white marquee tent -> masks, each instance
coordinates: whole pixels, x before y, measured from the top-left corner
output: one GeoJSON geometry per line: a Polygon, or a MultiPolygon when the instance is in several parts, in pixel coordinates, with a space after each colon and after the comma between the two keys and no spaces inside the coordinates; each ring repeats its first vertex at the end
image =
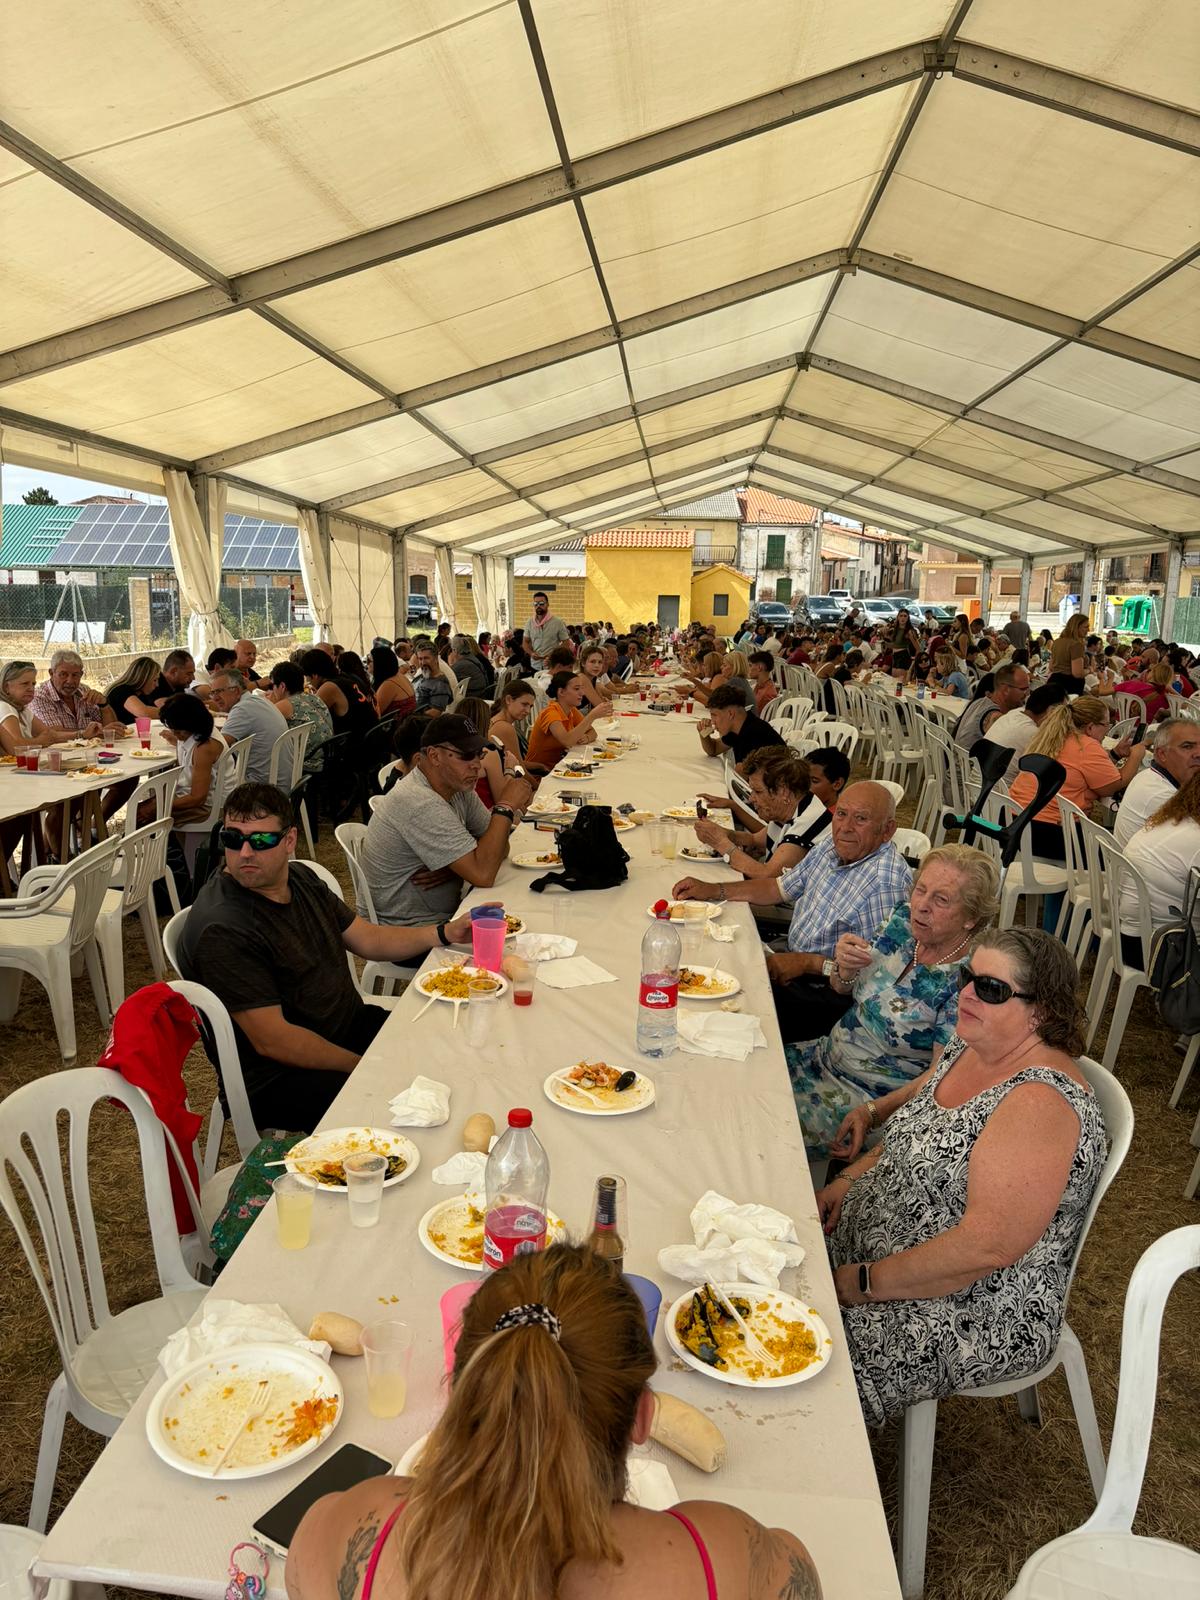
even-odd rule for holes
{"type": "Polygon", "coordinates": [[[480,595],[493,614],[508,556],[748,481],[1009,566],[1095,558],[1167,549],[1171,595],[1183,551],[1200,548],[1200,10],[1193,0],[366,0],[166,5],[145,0],[45,1],[7,8],[0,24],[0,447],[5,459],[161,487],[194,525],[178,542],[198,616],[212,595],[211,480],[221,480],[228,505],[301,519],[307,578],[321,624],[391,633],[413,544],[471,557],[480,595]]]}

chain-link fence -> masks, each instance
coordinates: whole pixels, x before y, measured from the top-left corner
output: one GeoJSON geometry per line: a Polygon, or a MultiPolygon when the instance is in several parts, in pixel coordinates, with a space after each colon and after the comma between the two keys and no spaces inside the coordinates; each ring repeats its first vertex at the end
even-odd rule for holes
{"type": "MultiPolygon", "coordinates": [[[[149,584],[147,616],[144,606],[134,625],[130,583],[91,584],[0,584],[0,655],[40,657],[59,644],[71,644],[84,655],[138,650],[155,652],[187,644],[187,613],[181,610],[179,592],[174,586],[149,584]]],[[[292,595],[288,588],[221,585],[218,613],[233,636],[260,639],[292,632],[292,595]]]]}

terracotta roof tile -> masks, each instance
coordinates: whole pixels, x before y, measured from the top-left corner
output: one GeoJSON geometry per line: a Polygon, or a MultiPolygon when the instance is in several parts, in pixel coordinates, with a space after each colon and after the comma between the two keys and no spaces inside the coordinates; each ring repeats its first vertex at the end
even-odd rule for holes
{"type": "Polygon", "coordinates": [[[588,535],[586,542],[587,548],[662,548],[691,549],[694,539],[693,529],[675,529],[669,530],[628,527],[601,530],[588,535]]]}
{"type": "Polygon", "coordinates": [[[756,487],[750,487],[738,492],[738,497],[742,510],[742,523],[753,525],[781,524],[790,526],[815,524],[819,519],[819,514],[815,506],[756,487]]]}

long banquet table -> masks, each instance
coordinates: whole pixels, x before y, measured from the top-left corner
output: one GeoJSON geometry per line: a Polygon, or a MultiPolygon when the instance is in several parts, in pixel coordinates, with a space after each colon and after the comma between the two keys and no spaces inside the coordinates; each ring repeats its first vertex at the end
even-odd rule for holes
{"type": "MultiPolygon", "coordinates": [[[[647,830],[640,827],[619,836],[631,859],[625,885],[571,897],[571,931],[581,950],[616,976],[616,982],[562,992],[539,984],[530,1010],[498,1002],[495,1032],[481,1054],[467,1047],[465,1026],[452,1030],[452,1006],[436,1004],[416,1023],[417,997],[406,993],[332,1107],[324,1126],[389,1122],[388,1100],[421,1072],[452,1087],[451,1120],[441,1128],[407,1130],[422,1152],[412,1179],[385,1192],[378,1230],[352,1231],[341,1196],[317,1193],[311,1244],[301,1253],[280,1250],[270,1206],[218,1280],[214,1296],[246,1302],[278,1302],[303,1330],[317,1311],[338,1310],[365,1321],[398,1316],[414,1326],[416,1342],[407,1411],[389,1422],[368,1415],[361,1360],[333,1357],[347,1397],[341,1422],[318,1454],[270,1476],[218,1484],[174,1472],[151,1451],[144,1428],[152,1381],[52,1530],[34,1570],[41,1576],[86,1579],[208,1600],[224,1595],[231,1547],[251,1535],[252,1522],[329,1454],[350,1439],[394,1461],[434,1423],[444,1401],[439,1297],[464,1276],[426,1253],[416,1238],[417,1221],[434,1202],[456,1191],[431,1183],[430,1170],[459,1149],[462,1124],[474,1110],[488,1111],[502,1128],[509,1107],[528,1105],[551,1164],[550,1203],[576,1235],[587,1231],[594,1179],[602,1171],[625,1174],[629,1188],[628,1269],[654,1279],[663,1290],[663,1311],[686,1287],[659,1270],[656,1251],[665,1244],[691,1242],[688,1212],[705,1189],[772,1205],[793,1216],[807,1257],[782,1280],[822,1315],[835,1338],[832,1359],[810,1382],[758,1393],[728,1386],[684,1368],[669,1352],[660,1318],[655,1341],[661,1364],[655,1383],[709,1413],[727,1438],[728,1460],[709,1476],[653,1444],[645,1449],[670,1471],[680,1499],[719,1498],[802,1537],[814,1556],[828,1600],[897,1600],[899,1587],[877,1483],[848,1358],[758,939],[747,907],[729,904],[722,921],[739,929],[734,944],[705,944],[742,983],[744,1008],[760,1017],[768,1042],[743,1064],[680,1053],[654,1064],[636,1057],[634,1041],[639,949],[649,907],[681,875],[733,876],[725,866],[662,860],[650,853],[647,830]],[[541,1089],[547,1073],[585,1057],[647,1069],[656,1080],[657,1104],[639,1114],[604,1121],[572,1114],[549,1103],[541,1089]]],[[[619,729],[640,734],[641,746],[582,782],[602,800],[662,809],[719,786],[720,765],[700,753],[693,717],[643,714],[620,718],[619,729]]],[[[537,930],[550,928],[549,907],[529,888],[536,874],[505,864],[491,892],[537,930]]],[[[552,838],[525,825],[515,834],[514,851],[533,850],[552,838]]],[[[282,1562],[273,1559],[268,1595],[283,1597],[282,1562]]]]}

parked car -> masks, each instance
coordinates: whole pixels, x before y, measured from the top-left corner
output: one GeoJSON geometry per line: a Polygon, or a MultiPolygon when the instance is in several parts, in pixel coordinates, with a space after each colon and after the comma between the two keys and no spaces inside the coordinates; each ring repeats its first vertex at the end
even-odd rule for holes
{"type": "Polygon", "coordinates": [[[854,597],[848,589],[830,589],[825,598],[836,601],[840,606],[843,613],[847,610],[854,599],[854,597]]]}
{"type": "Polygon", "coordinates": [[[843,608],[837,600],[826,596],[809,596],[807,600],[797,607],[795,615],[797,622],[803,625],[816,628],[837,626],[841,621],[843,616],[843,608]]]}
{"type": "Polygon", "coordinates": [[[407,624],[419,623],[434,624],[436,620],[431,600],[427,594],[410,592],[408,597],[407,618],[407,624]]]}
{"type": "Polygon", "coordinates": [[[878,597],[870,597],[857,602],[866,621],[873,625],[886,622],[896,617],[900,608],[895,602],[878,597]]]}
{"type": "Polygon", "coordinates": [[[941,626],[951,623],[958,613],[955,607],[941,604],[935,604],[923,603],[922,608],[925,620],[937,626],[941,626]]]}
{"type": "Polygon", "coordinates": [[[789,605],[776,601],[754,602],[750,608],[750,617],[753,622],[761,621],[773,628],[791,627],[793,614],[789,605]]]}

